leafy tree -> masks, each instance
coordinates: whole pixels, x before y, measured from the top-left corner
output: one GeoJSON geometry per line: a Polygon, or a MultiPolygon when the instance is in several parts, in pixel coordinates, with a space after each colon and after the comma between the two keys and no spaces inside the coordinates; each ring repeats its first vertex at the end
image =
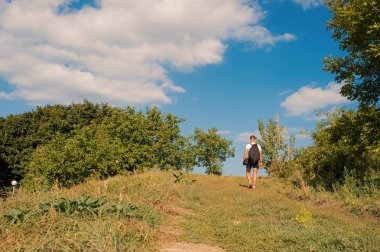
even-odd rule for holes
{"type": "Polygon", "coordinates": [[[313,135],[313,145],[302,149],[292,165],[296,166],[303,170],[304,176],[307,182],[313,185],[322,185],[331,190],[336,183],[344,183],[345,174],[355,174],[355,178],[359,181],[364,181],[367,175],[379,173],[380,169],[380,110],[373,106],[369,108],[361,108],[357,111],[339,109],[332,113],[326,113],[327,118],[318,123],[316,131],[313,135]]]}
{"type": "Polygon", "coordinates": [[[206,167],[206,173],[209,174],[222,175],[222,169],[223,163],[227,158],[234,157],[235,148],[231,148],[232,142],[225,139],[220,136],[217,132],[218,130],[214,128],[209,129],[207,133],[198,128],[195,128],[193,139],[194,143],[193,147],[195,158],[195,165],[202,166],[206,167]]]}
{"type": "Polygon", "coordinates": [[[358,100],[363,105],[374,105],[378,104],[380,93],[380,0],[326,0],[325,5],[329,7],[332,14],[333,18],[327,22],[327,28],[333,31],[332,37],[340,43],[340,48],[347,53],[344,56],[336,57],[329,56],[324,59],[325,68],[324,69],[336,75],[336,81],[345,83],[341,91],[342,95],[347,97],[352,100],[358,100]]]}
{"type": "Polygon", "coordinates": [[[103,178],[131,171],[140,171],[144,169],[185,169],[190,170],[195,164],[206,164],[209,168],[208,173],[221,173],[221,162],[234,153],[230,147],[231,143],[216,134],[216,128],[203,135],[200,130],[196,130],[197,134],[193,137],[186,137],[181,134],[179,124],[184,120],[171,114],[164,114],[157,108],[147,109],[145,113],[130,107],[123,109],[103,104],[95,104],[85,101],[83,103],[66,106],[62,105],[39,107],[34,111],[0,119],[0,186],[8,185],[11,179],[22,180],[23,184],[36,189],[37,187],[48,188],[55,184],[59,186],[70,186],[92,178],[103,178]]]}
{"type": "Polygon", "coordinates": [[[295,140],[294,136],[287,138],[285,134],[285,127],[281,126],[277,115],[275,119],[269,119],[268,123],[265,125],[261,119],[258,120],[258,128],[262,139],[258,139],[259,144],[262,146],[264,163],[268,170],[270,174],[275,175],[283,175],[286,171],[284,170],[286,162],[293,159],[294,153],[294,146],[295,140]]]}
{"type": "Polygon", "coordinates": [[[32,154],[38,146],[43,145],[48,143],[58,134],[70,135],[75,129],[81,128],[95,122],[99,122],[110,115],[111,110],[117,109],[113,108],[106,104],[94,104],[86,100],[82,103],[78,104],[73,104],[68,106],[58,105],[42,107],[37,107],[37,110],[17,115],[11,115],[5,118],[1,118],[0,123],[0,157],[3,161],[0,164],[0,186],[9,184],[11,179],[21,180],[24,176],[26,172],[26,167],[32,154]]]}
{"type": "Polygon", "coordinates": [[[26,177],[23,181],[24,185],[34,189],[43,188],[48,188],[54,184],[67,187],[82,182],[91,177],[102,178],[115,175],[123,170],[121,160],[124,151],[118,139],[113,139],[104,131],[103,127],[98,127],[95,125],[90,125],[77,130],[73,136],[69,137],[59,134],[54,137],[50,143],[38,147],[33,153],[27,166],[28,170],[26,177]]]}

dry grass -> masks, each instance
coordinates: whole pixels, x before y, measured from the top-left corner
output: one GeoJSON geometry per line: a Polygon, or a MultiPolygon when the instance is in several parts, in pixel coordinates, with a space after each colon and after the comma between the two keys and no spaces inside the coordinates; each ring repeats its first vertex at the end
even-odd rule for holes
{"type": "MultiPolygon", "coordinates": [[[[120,176],[101,181],[92,181],[67,189],[58,189],[47,192],[31,193],[20,190],[13,196],[0,203],[0,214],[4,214],[13,208],[37,212],[39,204],[63,197],[73,199],[83,195],[90,195],[96,197],[105,196],[109,204],[130,203],[140,206],[143,218],[122,218],[111,212],[100,216],[78,214],[66,215],[51,209],[45,214],[31,214],[24,223],[8,224],[4,218],[0,218],[0,251],[157,251],[160,247],[180,241],[188,243],[202,243],[212,246],[217,246],[228,251],[377,251],[380,246],[380,218],[366,211],[356,212],[343,201],[338,201],[332,193],[294,189],[291,185],[275,178],[259,178],[257,190],[246,189],[244,177],[226,177],[191,175],[179,183],[174,183],[175,179],[171,172],[150,171],[145,173],[128,176],[120,176]]],[[[379,202],[375,200],[357,201],[357,205],[364,204],[380,207],[379,202]]]]}
{"type": "Polygon", "coordinates": [[[282,181],[272,178],[259,178],[258,189],[254,190],[246,189],[244,178],[230,177],[205,177],[199,176],[198,184],[188,196],[188,207],[199,215],[193,216],[187,216],[187,221],[183,222],[184,234],[181,239],[188,242],[204,243],[221,247],[229,251],[377,251],[380,246],[380,218],[367,214],[359,216],[351,212],[349,206],[345,206],[344,202],[337,201],[331,193],[308,193],[303,190],[297,190],[282,181]]]}
{"type": "Polygon", "coordinates": [[[170,173],[160,172],[149,172],[142,174],[132,175],[127,177],[119,176],[103,181],[92,181],[67,189],[61,189],[40,193],[31,193],[20,191],[13,197],[8,198],[0,204],[0,213],[5,213],[14,208],[30,211],[37,214],[39,204],[63,197],[73,199],[85,194],[96,197],[105,196],[109,204],[130,203],[140,206],[144,211],[144,219],[126,218],[118,217],[111,213],[100,216],[83,215],[79,214],[67,215],[55,212],[54,208],[46,214],[40,214],[30,215],[23,224],[8,224],[2,217],[0,221],[0,250],[9,251],[84,251],[148,251],[157,249],[160,223],[163,223],[168,215],[165,211],[170,206],[174,206],[181,201],[180,194],[181,189],[179,185],[174,183],[170,173]]]}

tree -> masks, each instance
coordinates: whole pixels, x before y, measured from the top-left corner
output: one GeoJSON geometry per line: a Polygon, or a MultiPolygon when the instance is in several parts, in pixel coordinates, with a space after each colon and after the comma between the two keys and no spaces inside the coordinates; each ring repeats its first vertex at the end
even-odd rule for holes
{"type": "Polygon", "coordinates": [[[336,81],[345,83],[340,91],[342,95],[347,97],[351,100],[358,100],[360,104],[365,106],[378,104],[380,93],[380,0],[326,0],[325,5],[329,7],[332,14],[333,18],[327,22],[327,28],[333,31],[332,37],[340,43],[340,48],[348,54],[340,57],[335,57],[329,56],[324,59],[324,70],[336,75],[335,77],[336,81]]]}
{"type": "Polygon", "coordinates": [[[234,157],[235,148],[231,148],[232,142],[228,140],[221,137],[217,132],[218,130],[214,128],[209,129],[207,133],[198,128],[195,128],[193,139],[194,143],[193,149],[195,157],[195,165],[202,166],[206,167],[206,173],[209,174],[222,175],[222,169],[223,163],[227,158],[234,157]]]}
{"type": "Polygon", "coordinates": [[[326,113],[326,118],[318,122],[316,131],[313,134],[313,145],[302,149],[293,164],[303,170],[304,179],[310,184],[316,186],[322,185],[331,190],[336,183],[343,184],[346,175],[355,174],[355,179],[360,183],[372,174],[379,174],[380,170],[380,112],[378,108],[371,107],[369,108],[359,108],[358,111],[340,109],[330,113],[326,113]]]}
{"type": "Polygon", "coordinates": [[[285,127],[281,126],[278,118],[276,115],[275,119],[269,119],[269,120],[266,126],[260,118],[258,121],[258,128],[262,139],[257,139],[263,150],[263,157],[265,166],[268,167],[270,174],[275,175],[283,175],[286,162],[292,159],[294,154],[294,146],[295,140],[294,136],[286,137],[285,132],[285,127]]]}

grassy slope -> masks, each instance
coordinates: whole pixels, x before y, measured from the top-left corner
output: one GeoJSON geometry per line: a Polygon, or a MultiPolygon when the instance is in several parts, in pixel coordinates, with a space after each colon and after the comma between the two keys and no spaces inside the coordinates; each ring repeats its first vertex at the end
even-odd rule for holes
{"type": "MultiPolygon", "coordinates": [[[[376,251],[380,246],[380,219],[364,212],[352,212],[350,206],[345,206],[328,194],[305,194],[278,180],[271,178],[259,178],[258,190],[248,190],[245,186],[245,179],[240,177],[223,177],[191,175],[186,180],[196,179],[196,183],[174,183],[174,178],[170,172],[147,172],[147,173],[125,177],[117,177],[102,181],[93,181],[68,189],[55,190],[45,193],[28,193],[20,191],[14,196],[0,203],[0,213],[8,212],[11,208],[28,209],[32,213],[23,224],[8,224],[0,217],[0,250],[7,251],[64,250],[113,251],[153,251],[175,240],[218,246],[228,251],[376,251]],[[129,202],[138,205],[144,212],[141,218],[123,218],[111,213],[98,216],[78,213],[70,215],[50,211],[46,214],[37,214],[38,204],[62,197],[75,198],[85,194],[95,196],[106,196],[109,204],[129,202]],[[305,212],[300,212],[302,208],[307,208],[305,212]]],[[[373,208],[379,209],[379,202],[373,200],[368,203],[373,208]]]]}

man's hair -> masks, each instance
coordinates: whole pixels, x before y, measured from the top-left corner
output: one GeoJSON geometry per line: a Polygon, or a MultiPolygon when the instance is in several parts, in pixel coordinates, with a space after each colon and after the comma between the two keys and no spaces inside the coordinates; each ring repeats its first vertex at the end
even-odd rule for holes
{"type": "Polygon", "coordinates": [[[250,138],[250,140],[255,139],[256,141],[256,136],[255,135],[251,135],[250,138]]]}

